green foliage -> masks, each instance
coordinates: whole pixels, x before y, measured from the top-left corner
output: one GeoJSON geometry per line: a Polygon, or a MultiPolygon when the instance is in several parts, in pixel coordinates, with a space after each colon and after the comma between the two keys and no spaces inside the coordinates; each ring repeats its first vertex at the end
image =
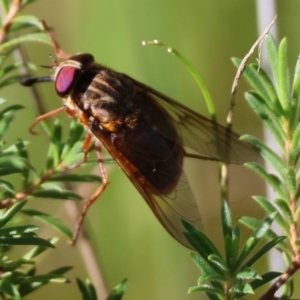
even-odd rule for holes
{"type": "MultiPolygon", "coordinates": [[[[88,174],[69,174],[65,172],[82,164],[84,157],[82,149],[83,143],[82,139],[83,127],[75,120],[71,123],[67,141],[62,140],[62,125],[57,119],[52,127],[45,123],[41,124],[50,141],[46,160],[43,168],[39,171],[31,164],[27,149],[28,141],[19,140],[7,147],[3,139],[15,117],[15,113],[24,108],[20,105],[10,105],[0,111],[0,199],[1,206],[0,215],[0,266],[1,270],[0,283],[0,299],[21,299],[36,290],[48,283],[69,283],[68,279],[62,276],[72,268],[67,266],[56,269],[42,275],[36,274],[36,265],[35,258],[48,249],[53,248],[58,239],[54,238],[48,240],[38,237],[36,231],[40,228],[35,225],[24,225],[20,218],[14,218],[19,212],[26,216],[51,226],[63,234],[71,241],[73,232],[60,220],[47,213],[23,207],[28,203],[25,199],[31,197],[46,198],[78,201],[82,198],[71,190],[66,190],[63,184],[65,182],[90,182],[101,183],[100,177],[88,174]],[[21,245],[35,246],[15,260],[9,259],[9,249],[21,245]],[[19,190],[7,179],[12,174],[17,174],[22,184],[19,190]]],[[[33,64],[21,62],[11,62],[11,54],[21,44],[28,42],[41,42],[51,45],[50,39],[43,22],[33,16],[21,16],[15,15],[10,19],[6,19],[2,23],[11,23],[6,27],[0,28],[0,88],[18,82],[23,76],[22,69],[35,69],[33,64]]],[[[78,278],[77,282],[83,299],[93,300],[97,298],[93,285],[87,280],[85,284],[78,278]]],[[[121,299],[127,284],[123,281],[113,290],[108,299],[113,300],[121,299]]],[[[16,2],[5,0],[0,0],[1,8],[6,18],[16,2]]],[[[23,0],[15,11],[16,13],[33,0],[23,0]]],[[[4,103],[5,99],[0,99],[0,106],[4,103]]]]}
{"type": "MultiPolygon", "coordinates": [[[[38,226],[29,224],[24,218],[19,218],[21,214],[51,226],[65,235],[68,239],[72,239],[72,232],[62,221],[46,213],[25,207],[28,198],[33,197],[69,200],[82,200],[78,194],[64,188],[62,183],[66,181],[81,182],[100,182],[99,177],[88,174],[69,174],[65,172],[78,166],[83,161],[82,144],[82,138],[83,128],[75,120],[71,125],[67,141],[62,141],[62,128],[58,119],[51,127],[44,123],[43,127],[51,142],[49,146],[48,153],[44,168],[38,170],[31,164],[27,147],[30,142],[19,140],[11,145],[7,146],[4,140],[5,135],[19,110],[24,108],[20,105],[7,106],[0,111],[0,235],[0,299],[21,299],[48,283],[66,283],[71,282],[63,275],[73,267],[66,266],[58,268],[44,274],[37,274],[36,258],[50,248],[54,248],[58,238],[44,239],[37,235],[38,226]],[[21,187],[17,189],[10,180],[13,174],[18,176],[21,187]],[[12,248],[19,253],[19,257],[12,259],[10,256],[12,248]],[[18,247],[25,245],[31,247],[24,255],[23,248],[18,251],[18,247]]],[[[36,67],[29,63],[14,61],[12,54],[20,45],[26,42],[40,42],[52,45],[44,24],[36,16],[20,16],[16,14],[34,0],[13,1],[9,0],[0,0],[0,11],[2,12],[0,32],[0,89],[8,85],[18,82],[23,76],[24,69],[32,69],[36,67]]],[[[83,299],[97,299],[95,291],[92,285],[87,283],[90,298],[83,299]]],[[[5,99],[1,98],[0,105],[4,107],[5,99]]]]}
{"type": "Polygon", "coordinates": [[[36,271],[34,258],[44,252],[49,248],[53,248],[58,239],[54,238],[48,240],[38,237],[36,233],[39,227],[35,225],[25,225],[19,221],[14,221],[16,214],[20,212],[32,216],[57,228],[71,238],[71,232],[61,221],[51,216],[37,211],[24,208],[26,201],[18,202],[27,196],[25,190],[32,185],[33,178],[40,178],[28,159],[28,154],[26,150],[27,141],[19,141],[9,146],[4,147],[3,136],[7,131],[14,117],[15,112],[23,107],[14,105],[16,106],[9,106],[0,111],[0,134],[1,138],[0,157],[0,198],[2,209],[0,219],[0,264],[1,268],[0,289],[0,293],[11,297],[14,299],[20,299],[44,285],[50,282],[63,283],[70,281],[62,275],[72,267],[65,267],[54,270],[42,275],[37,275],[36,271]],[[12,260],[9,256],[10,247],[18,245],[31,245],[36,246],[17,259],[12,260]],[[17,192],[13,184],[3,178],[12,174],[18,174],[22,180],[24,190],[17,192]],[[13,223],[13,225],[8,224],[13,223]]]}
{"type": "MultiPolygon", "coordinates": [[[[10,24],[7,26],[3,26],[0,30],[0,88],[4,87],[11,84],[19,81],[23,77],[22,70],[27,69],[35,69],[35,65],[25,62],[11,62],[10,57],[12,56],[12,52],[17,49],[20,45],[29,42],[40,42],[52,45],[48,34],[44,32],[44,25],[37,17],[31,16],[21,16],[15,15],[11,18],[9,12],[13,11],[13,7],[14,5],[12,1],[2,0],[0,2],[0,9],[3,13],[2,24],[10,24]]],[[[26,1],[21,1],[21,4],[17,11],[21,10],[32,1],[26,1]]]]}
{"type": "Polygon", "coordinates": [[[127,279],[124,279],[112,290],[107,299],[108,300],[121,300],[125,291],[127,287],[127,279]]]}
{"type": "MultiPolygon", "coordinates": [[[[62,139],[61,125],[58,119],[52,127],[44,123],[43,126],[51,142],[49,146],[47,157],[44,168],[39,173],[30,162],[26,147],[28,143],[25,141],[19,141],[12,145],[3,149],[0,153],[0,172],[4,178],[7,175],[18,173],[22,183],[21,190],[17,191],[13,184],[3,179],[0,180],[0,200],[12,203],[23,200],[30,196],[44,199],[49,198],[53,199],[72,200],[78,201],[82,198],[76,193],[70,190],[66,190],[61,183],[68,180],[80,182],[99,182],[99,177],[97,178],[88,174],[64,174],[65,171],[75,167],[82,162],[83,158],[82,146],[83,142],[78,142],[83,132],[83,128],[75,119],[72,123],[68,139],[65,143],[62,139]]],[[[22,212],[45,223],[49,224],[63,233],[69,238],[72,236],[71,231],[58,219],[41,212],[33,210],[23,209],[22,212]]],[[[11,120],[14,112],[21,107],[12,106],[7,108],[0,112],[0,126],[6,129],[7,131],[9,123],[6,120],[11,120]],[[1,124],[5,124],[7,126],[1,126],[1,124]]]]}
{"type": "MultiPolygon", "coordinates": [[[[196,230],[188,224],[184,223],[187,239],[197,252],[191,255],[202,273],[198,281],[198,285],[190,288],[188,292],[204,291],[210,299],[239,299],[254,292],[257,288],[281,275],[281,273],[270,271],[260,275],[253,268],[253,264],[274,247],[280,252],[286,261],[286,270],[276,287],[276,289],[283,285],[281,299],[289,299],[293,296],[294,286],[292,275],[298,268],[299,238],[297,229],[300,210],[298,202],[300,194],[300,171],[299,167],[300,145],[299,141],[300,133],[300,113],[299,109],[300,83],[300,62],[298,58],[291,86],[289,71],[287,65],[287,42],[284,38],[278,47],[271,36],[267,36],[266,41],[272,74],[272,78],[257,64],[249,64],[244,71],[244,76],[254,89],[244,95],[247,101],[269,130],[278,146],[279,152],[250,135],[244,135],[241,139],[253,145],[272,169],[272,173],[258,163],[250,162],[245,165],[256,173],[272,187],[277,194],[275,199],[269,200],[261,196],[252,197],[262,208],[268,216],[262,221],[244,216],[240,218],[240,223],[246,226],[254,231],[253,235],[247,239],[244,245],[240,245],[240,231],[239,226],[233,227],[228,204],[223,202],[221,215],[222,219],[224,250],[225,256],[221,256],[218,250],[204,234],[196,230]],[[286,236],[279,236],[269,227],[274,220],[286,236]]],[[[270,289],[260,299],[274,299],[274,290],[270,289]]],[[[234,65],[239,66],[241,59],[233,59],[234,65]]]]}
{"type": "Polygon", "coordinates": [[[260,224],[252,236],[248,238],[243,247],[241,244],[239,226],[233,227],[229,208],[227,203],[223,200],[222,209],[222,222],[224,249],[225,256],[223,257],[207,236],[184,221],[183,224],[186,230],[185,235],[187,239],[197,252],[191,254],[194,261],[200,270],[201,275],[196,286],[189,289],[189,293],[200,291],[205,292],[210,299],[239,299],[248,294],[253,294],[254,290],[282,274],[278,272],[267,272],[263,275],[259,275],[252,266],[257,261],[272,248],[283,241],[286,237],[276,237],[263,246],[258,247],[258,243],[262,240],[269,228],[276,215],[276,212],[270,215],[264,220],[260,224]]]}
{"type": "Polygon", "coordinates": [[[86,279],[85,283],[81,280],[78,277],[77,279],[77,284],[82,296],[82,299],[85,300],[97,300],[97,297],[95,289],[92,283],[87,279],[86,279]]]}
{"type": "MultiPolygon", "coordinates": [[[[97,297],[95,289],[92,283],[87,279],[86,278],[85,283],[81,280],[77,278],[77,284],[81,293],[82,297],[83,300],[97,300],[97,297]]],[[[107,300],[121,300],[125,291],[127,287],[127,279],[125,279],[113,289],[106,299],[107,300]]]]}
{"type": "MultiPolygon", "coordinates": [[[[53,247],[57,239],[46,240],[39,237],[35,232],[40,228],[35,225],[28,225],[6,226],[18,212],[51,226],[65,235],[68,239],[72,239],[72,231],[60,220],[46,213],[24,207],[27,197],[35,197],[68,200],[81,200],[80,196],[72,191],[66,190],[61,183],[65,181],[84,182],[99,182],[99,177],[86,174],[64,174],[64,171],[75,167],[83,160],[82,147],[82,142],[78,142],[83,132],[82,126],[78,122],[73,121],[70,128],[70,133],[66,142],[62,141],[61,124],[57,120],[52,128],[46,124],[42,126],[49,137],[50,143],[47,157],[44,168],[39,172],[31,165],[27,148],[28,142],[21,140],[7,147],[1,139],[0,156],[0,200],[4,208],[0,220],[0,263],[2,274],[0,281],[0,292],[17,299],[21,298],[50,282],[65,283],[70,281],[62,275],[72,267],[63,267],[43,275],[37,275],[34,267],[30,267],[25,273],[22,267],[35,265],[34,257],[53,247]],[[32,245],[36,246],[17,260],[10,260],[7,255],[8,246],[32,245]],[[17,191],[13,184],[3,178],[12,174],[18,174],[22,183],[21,190],[17,191]]],[[[2,138],[7,131],[17,111],[23,107],[15,105],[7,107],[0,111],[0,134],[2,138]]]]}
{"type": "MultiPolygon", "coordinates": [[[[287,46],[286,39],[283,39],[278,48],[271,36],[268,36],[266,41],[273,78],[274,84],[265,72],[261,71],[257,72],[257,64],[251,64],[247,67],[244,74],[248,81],[255,90],[246,93],[246,99],[263,121],[274,137],[281,151],[279,154],[260,142],[250,137],[244,137],[245,140],[253,144],[265,158],[266,161],[277,173],[268,173],[263,167],[257,168],[251,164],[247,165],[267,181],[270,186],[277,192],[278,198],[274,200],[274,204],[272,204],[262,197],[254,197],[254,200],[268,213],[278,210],[278,214],[275,220],[280,226],[289,238],[289,245],[294,251],[296,246],[293,240],[298,236],[292,236],[294,233],[290,229],[297,224],[297,205],[299,186],[299,168],[298,163],[300,151],[299,136],[300,127],[299,126],[299,84],[300,80],[299,73],[299,59],[296,66],[292,86],[289,85],[290,80],[289,71],[287,65],[287,46]]],[[[238,64],[238,60],[234,60],[235,64],[238,64]]]]}
{"type": "Polygon", "coordinates": [[[0,287],[0,294],[12,297],[15,299],[20,299],[42,286],[50,282],[63,283],[69,282],[69,280],[62,275],[70,269],[70,267],[66,267],[51,271],[46,274],[40,275],[36,275],[35,263],[34,258],[44,252],[49,248],[53,248],[55,243],[57,242],[57,239],[46,240],[39,237],[35,232],[40,228],[35,225],[20,225],[8,226],[7,223],[10,223],[17,213],[21,211],[22,207],[26,204],[26,200],[15,204],[3,213],[0,219],[0,264],[1,268],[0,287]],[[17,259],[13,259],[9,258],[9,253],[10,247],[16,245],[32,245],[36,246],[17,259]]]}

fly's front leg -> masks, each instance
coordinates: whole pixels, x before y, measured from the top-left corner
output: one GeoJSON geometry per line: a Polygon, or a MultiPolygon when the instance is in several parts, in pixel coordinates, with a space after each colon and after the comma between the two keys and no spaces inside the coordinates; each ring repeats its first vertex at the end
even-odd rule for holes
{"type": "Polygon", "coordinates": [[[49,118],[61,112],[62,111],[66,110],[66,108],[67,107],[63,106],[59,108],[42,115],[38,116],[35,121],[30,127],[29,129],[30,133],[35,135],[38,133],[34,131],[34,127],[40,123],[40,122],[49,118]]]}
{"type": "Polygon", "coordinates": [[[103,192],[107,186],[108,184],[108,179],[105,167],[103,162],[102,151],[102,146],[100,142],[96,140],[96,150],[99,166],[100,172],[100,176],[102,180],[102,184],[96,191],[89,199],[85,201],[82,211],[78,220],[76,226],[71,243],[71,245],[75,245],[81,228],[86,214],[89,208],[98,198],[103,192]]]}
{"type": "Polygon", "coordinates": [[[61,59],[67,59],[73,55],[68,53],[67,53],[61,49],[57,41],[53,32],[52,28],[49,27],[46,22],[42,20],[43,21],[41,21],[43,25],[45,30],[48,34],[51,40],[56,56],[61,59]]]}
{"type": "Polygon", "coordinates": [[[30,133],[34,135],[38,134],[35,130],[34,132],[34,127],[36,127],[40,122],[49,118],[63,111],[65,111],[70,115],[68,116],[74,117],[76,114],[76,112],[70,108],[66,106],[63,106],[59,108],[51,111],[45,114],[38,116],[35,121],[29,128],[30,133]]]}

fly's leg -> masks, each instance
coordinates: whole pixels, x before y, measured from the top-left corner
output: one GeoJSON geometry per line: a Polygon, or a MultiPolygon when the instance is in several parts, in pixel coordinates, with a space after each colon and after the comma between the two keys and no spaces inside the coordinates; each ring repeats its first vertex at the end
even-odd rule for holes
{"type": "Polygon", "coordinates": [[[56,56],[61,59],[67,59],[73,55],[68,53],[67,53],[61,49],[56,39],[53,31],[52,28],[49,27],[46,22],[42,20],[43,21],[41,21],[43,25],[45,30],[48,34],[51,40],[56,56]]]}
{"type": "Polygon", "coordinates": [[[30,133],[35,135],[38,133],[33,130],[35,126],[39,124],[40,122],[53,116],[61,112],[62,111],[66,110],[66,108],[67,107],[63,106],[59,108],[51,111],[45,114],[38,116],[35,121],[30,127],[29,129],[30,133]]]}
{"type": "Polygon", "coordinates": [[[71,117],[75,116],[75,112],[71,109],[65,106],[63,106],[59,108],[51,111],[45,114],[38,116],[35,121],[29,128],[30,133],[35,135],[38,133],[34,131],[34,127],[40,123],[40,122],[49,118],[63,111],[66,111],[71,117]]]}
{"type": "Polygon", "coordinates": [[[99,164],[100,174],[100,176],[102,180],[102,184],[89,199],[85,201],[82,211],[78,220],[76,226],[71,243],[71,245],[75,245],[77,240],[86,214],[89,208],[97,199],[103,192],[107,186],[108,184],[108,179],[105,167],[103,162],[102,151],[102,145],[97,141],[95,147],[96,145],[96,151],[99,164]]]}

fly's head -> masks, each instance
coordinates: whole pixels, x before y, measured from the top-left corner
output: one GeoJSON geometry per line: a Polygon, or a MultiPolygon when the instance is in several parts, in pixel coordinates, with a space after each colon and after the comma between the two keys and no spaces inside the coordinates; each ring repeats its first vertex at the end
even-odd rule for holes
{"type": "Polygon", "coordinates": [[[43,82],[55,82],[55,89],[58,95],[62,97],[66,97],[69,95],[76,83],[84,72],[94,63],[94,57],[90,54],[84,53],[86,54],[77,54],[70,57],[66,60],[60,63],[52,59],[52,65],[45,67],[52,70],[53,72],[52,76],[36,77],[24,78],[20,81],[22,85],[27,86],[31,86],[36,83],[43,82]]]}
{"type": "Polygon", "coordinates": [[[58,95],[62,97],[65,97],[69,95],[76,83],[84,72],[94,63],[94,57],[90,54],[77,54],[64,61],[58,64],[54,64],[52,68],[54,72],[53,76],[53,80],[55,83],[55,89],[58,95]]]}

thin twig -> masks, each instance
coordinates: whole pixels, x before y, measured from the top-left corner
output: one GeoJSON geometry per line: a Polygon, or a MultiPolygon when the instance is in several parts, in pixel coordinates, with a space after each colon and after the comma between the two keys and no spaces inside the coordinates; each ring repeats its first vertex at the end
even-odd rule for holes
{"type": "MultiPolygon", "coordinates": [[[[237,90],[238,82],[246,66],[247,61],[253,53],[256,47],[258,47],[262,42],[272,26],[276,20],[277,16],[276,15],[272,21],[266,29],[259,37],[255,42],[243,59],[235,75],[231,91],[230,105],[227,117],[227,143],[230,147],[230,138],[233,120],[233,112],[235,104],[235,98],[237,90]]],[[[227,198],[227,194],[229,183],[229,164],[223,162],[221,173],[221,194],[222,198],[227,198]]]]}
{"type": "Polygon", "coordinates": [[[259,46],[275,22],[277,17],[277,15],[275,15],[275,16],[269,25],[266,29],[259,37],[250,49],[248,53],[246,54],[237,70],[233,83],[231,91],[231,98],[229,111],[227,117],[227,128],[231,129],[232,125],[233,117],[233,111],[235,104],[235,97],[237,90],[238,82],[246,66],[246,64],[248,60],[255,50],[255,48],[259,46]]]}

